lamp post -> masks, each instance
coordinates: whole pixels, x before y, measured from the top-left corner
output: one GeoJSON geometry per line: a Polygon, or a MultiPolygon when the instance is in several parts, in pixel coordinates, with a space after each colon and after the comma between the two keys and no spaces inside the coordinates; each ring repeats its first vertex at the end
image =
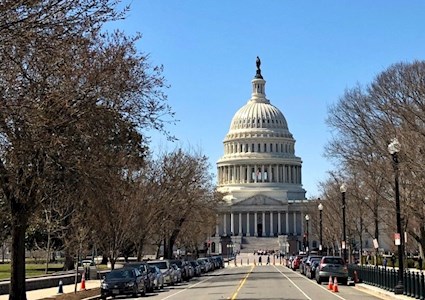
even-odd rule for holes
{"type": "MultiPolygon", "coordinates": [[[[320,239],[319,248],[319,254],[321,254],[322,250],[322,241],[323,243],[322,236],[322,228],[323,230],[322,223],[322,216],[323,206],[321,202],[318,206],[319,214],[319,241],[320,239]]],[[[319,199],[320,201],[320,198],[319,199]]]]}
{"type": "Polygon", "coordinates": [[[403,267],[403,236],[402,232],[400,207],[399,184],[399,170],[398,163],[399,165],[398,157],[398,153],[400,150],[401,145],[395,137],[388,146],[388,150],[392,157],[393,162],[395,190],[396,213],[397,229],[397,233],[400,237],[398,245],[398,259],[399,263],[398,276],[398,280],[397,284],[394,289],[394,294],[403,294],[404,290],[403,277],[404,270],[403,267]]]}
{"type": "Polygon", "coordinates": [[[344,183],[340,186],[340,190],[342,197],[342,209],[343,227],[343,239],[342,244],[343,254],[343,258],[345,262],[347,261],[346,252],[346,221],[345,208],[346,204],[345,199],[345,194],[347,190],[345,183],[344,183]]]}
{"type": "Polygon", "coordinates": [[[309,252],[309,222],[310,218],[308,214],[307,213],[305,217],[306,223],[306,247],[305,251],[306,249],[306,253],[308,256],[309,252]]]}

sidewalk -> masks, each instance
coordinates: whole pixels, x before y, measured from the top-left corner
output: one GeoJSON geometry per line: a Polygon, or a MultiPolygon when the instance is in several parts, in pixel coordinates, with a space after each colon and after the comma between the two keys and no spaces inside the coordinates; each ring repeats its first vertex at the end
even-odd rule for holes
{"type": "MultiPolygon", "coordinates": [[[[26,292],[27,298],[27,300],[34,300],[46,298],[58,295],[58,287],[54,287],[56,288],[49,288],[37,290],[29,291],[26,292]]],[[[99,288],[100,286],[100,280],[86,280],[85,285],[87,290],[90,289],[99,288]]],[[[75,286],[76,285],[73,284],[69,285],[63,285],[63,292],[66,293],[73,293],[74,291],[75,286]]],[[[9,295],[0,295],[0,300],[7,300],[9,299],[9,295]]],[[[77,286],[77,291],[80,291],[80,287],[81,285],[79,282],[77,286]]]]}
{"type": "Polygon", "coordinates": [[[409,297],[404,295],[397,295],[392,292],[383,289],[370,285],[362,283],[357,283],[355,286],[356,289],[359,289],[369,294],[379,297],[383,299],[407,300],[411,300],[416,298],[413,297],[409,297]]]}

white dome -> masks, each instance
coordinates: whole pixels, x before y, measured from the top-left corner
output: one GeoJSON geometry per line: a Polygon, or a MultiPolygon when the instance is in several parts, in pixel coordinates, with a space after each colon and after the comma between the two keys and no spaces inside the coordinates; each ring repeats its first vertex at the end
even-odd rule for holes
{"type": "Polygon", "coordinates": [[[230,130],[250,129],[255,128],[260,128],[275,129],[288,130],[287,122],[281,111],[277,108],[268,102],[263,102],[252,100],[250,100],[247,104],[239,109],[234,116],[231,122],[230,130]]]}

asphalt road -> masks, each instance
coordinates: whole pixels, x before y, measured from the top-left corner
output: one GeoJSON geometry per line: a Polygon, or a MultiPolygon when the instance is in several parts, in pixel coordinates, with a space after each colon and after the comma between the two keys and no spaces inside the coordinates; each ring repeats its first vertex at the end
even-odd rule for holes
{"type": "Polygon", "coordinates": [[[137,299],[148,299],[152,300],[161,299],[183,300],[194,299],[209,300],[226,299],[255,300],[253,299],[266,300],[275,300],[279,299],[294,300],[361,300],[383,299],[364,292],[351,286],[343,286],[339,285],[339,292],[337,293],[328,290],[326,284],[319,285],[313,280],[307,278],[299,273],[282,266],[264,265],[262,266],[254,266],[232,267],[219,270],[202,276],[203,277],[193,279],[189,282],[169,287],[165,287],[163,291],[148,294],[144,297],[137,299]]]}

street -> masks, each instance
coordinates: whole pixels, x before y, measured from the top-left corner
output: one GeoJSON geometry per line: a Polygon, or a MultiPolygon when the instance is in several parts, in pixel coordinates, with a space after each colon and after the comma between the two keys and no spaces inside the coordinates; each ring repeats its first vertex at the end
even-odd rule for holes
{"type": "Polygon", "coordinates": [[[335,293],[328,290],[326,284],[320,285],[300,274],[280,265],[264,265],[262,266],[252,266],[230,267],[213,272],[187,282],[175,286],[165,287],[163,291],[148,294],[143,298],[154,299],[171,299],[176,300],[199,299],[205,300],[228,299],[242,299],[246,300],[261,299],[282,299],[293,300],[302,299],[319,300],[330,299],[351,300],[364,299],[368,300],[373,299],[383,299],[363,292],[351,286],[339,286],[339,292],[335,293]]]}

